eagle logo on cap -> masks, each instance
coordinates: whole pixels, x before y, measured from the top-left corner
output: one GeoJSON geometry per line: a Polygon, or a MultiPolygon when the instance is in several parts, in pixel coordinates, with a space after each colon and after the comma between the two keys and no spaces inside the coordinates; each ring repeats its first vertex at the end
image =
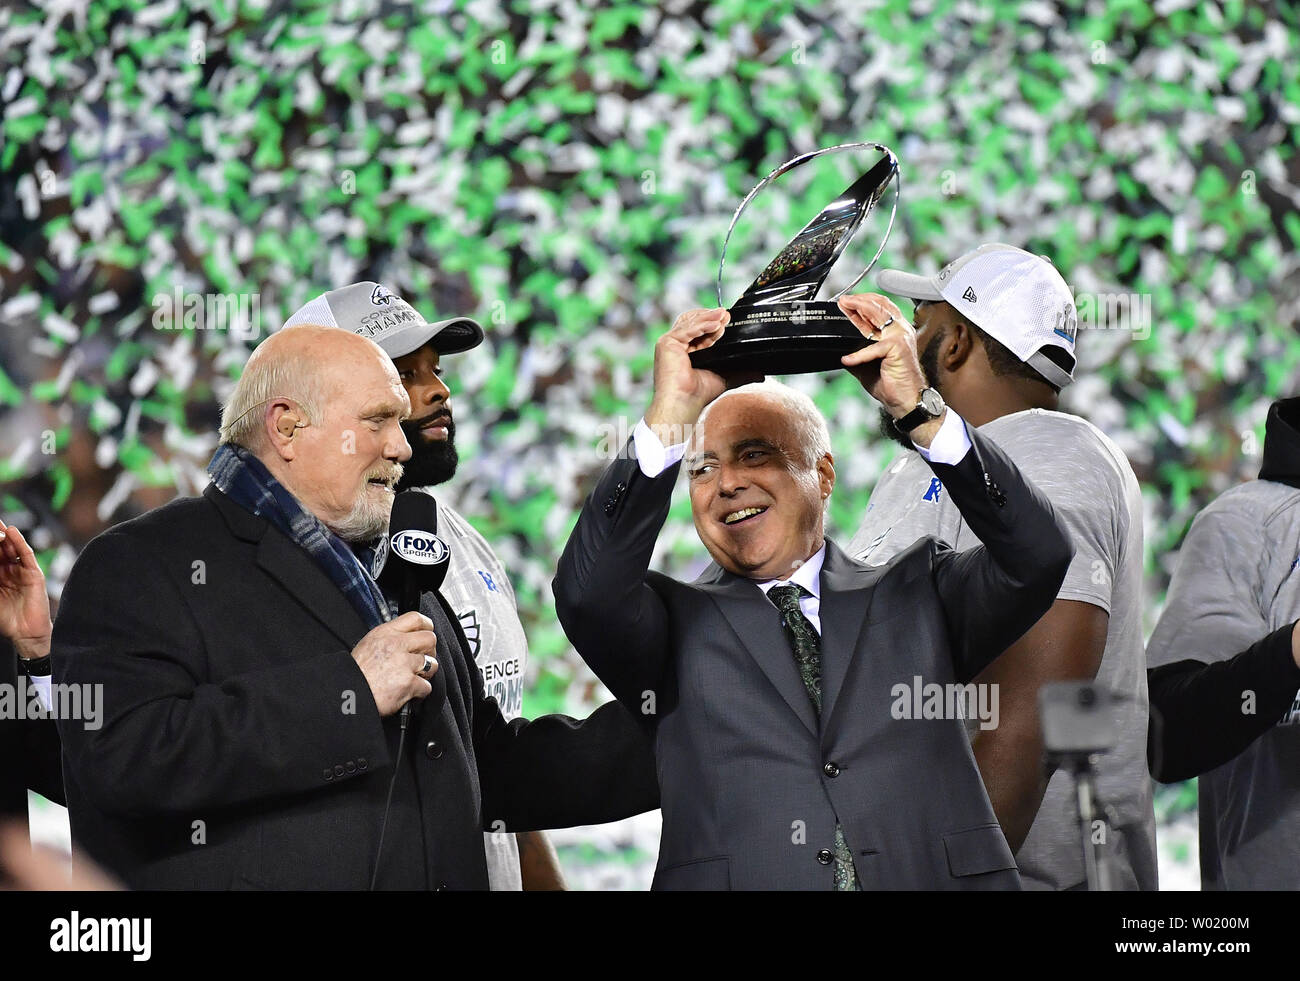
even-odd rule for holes
{"type": "Polygon", "coordinates": [[[389,305],[392,300],[392,295],[381,285],[377,284],[370,298],[373,305],[389,305]]]}

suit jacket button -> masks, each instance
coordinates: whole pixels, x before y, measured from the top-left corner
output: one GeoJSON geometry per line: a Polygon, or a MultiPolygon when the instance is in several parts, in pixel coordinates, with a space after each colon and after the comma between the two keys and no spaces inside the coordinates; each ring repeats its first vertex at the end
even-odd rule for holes
{"type": "Polygon", "coordinates": [[[356,772],[357,767],[355,761],[348,761],[345,765],[346,770],[348,773],[352,773],[356,772]]]}
{"type": "Polygon", "coordinates": [[[835,762],[828,762],[824,764],[823,771],[827,777],[834,778],[838,776],[841,770],[835,762]]]}
{"type": "Polygon", "coordinates": [[[434,760],[441,758],[444,751],[441,745],[436,741],[429,741],[424,749],[427,757],[434,760]]]}
{"type": "Polygon", "coordinates": [[[332,769],[326,767],[323,774],[325,780],[332,780],[334,775],[332,769]]]}
{"type": "Polygon", "coordinates": [[[334,775],[340,777],[344,775],[346,771],[343,765],[339,764],[335,765],[333,769],[334,775]]]}
{"type": "Polygon", "coordinates": [[[357,766],[359,770],[366,770],[368,767],[368,762],[366,758],[362,757],[357,759],[357,766]]]}
{"type": "Polygon", "coordinates": [[[627,487],[626,483],[620,482],[616,485],[615,492],[615,499],[618,499],[626,491],[627,487]]]}
{"type": "Polygon", "coordinates": [[[822,849],[817,852],[817,861],[823,865],[830,865],[834,859],[833,853],[828,849],[822,849]]]}
{"type": "Polygon", "coordinates": [[[614,499],[611,497],[604,502],[603,509],[604,513],[608,516],[613,514],[615,504],[614,499]]]}

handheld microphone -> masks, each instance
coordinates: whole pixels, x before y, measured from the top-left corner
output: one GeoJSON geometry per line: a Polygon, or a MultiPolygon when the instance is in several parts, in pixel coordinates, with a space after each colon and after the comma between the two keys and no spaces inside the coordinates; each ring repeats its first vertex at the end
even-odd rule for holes
{"type": "MultiPolygon", "coordinates": [[[[388,553],[380,577],[381,585],[397,593],[399,613],[419,611],[421,592],[438,590],[448,572],[450,552],[446,544],[437,534],[437,502],[431,495],[415,490],[406,490],[396,495],[391,511],[388,532],[388,553]]],[[[370,883],[370,890],[375,890],[381,860],[387,822],[400,766],[406,734],[415,699],[410,699],[402,706],[399,719],[400,729],[399,741],[380,830],[376,855],[370,883]]],[[[430,711],[438,713],[448,697],[444,670],[440,666],[431,679],[432,691],[423,701],[433,704],[430,711]]]]}
{"type": "MultiPolygon", "coordinates": [[[[445,542],[437,536],[438,517],[436,500],[429,494],[415,490],[406,490],[396,495],[391,512],[388,535],[389,554],[380,579],[393,587],[398,596],[399,613],[418,611],[421,592],[438,590],[445,579],[449,566],[450,552],[445,542]]],[[[446,698],[446,680],[441,668],[432,677],[433,690],[425,701],[432,704],[431,711],[438,712],[446,698]]],[[[401,726],[406,729],[414,700],[410,700],[401,709],[401,726]]]]}

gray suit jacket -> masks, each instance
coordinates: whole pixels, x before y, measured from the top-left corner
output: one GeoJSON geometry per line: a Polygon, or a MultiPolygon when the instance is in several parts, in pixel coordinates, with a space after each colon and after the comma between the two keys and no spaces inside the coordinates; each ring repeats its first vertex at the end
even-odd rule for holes
{"type": "Polygon", "coordinates": [[[831,889],[834,824],[841,823],[865,889],[1014,889],[1021,885],[1015,862],[990,805],[961,720],[901,718],[898,685],[966,683],[1039,619],[1055,599],[1072,551],[1049,503],[993,443],[971,430],[972,450],[957,466],[932,466],[984,546],[960,553],[926,537],[881,568],[858,564],[829,542],[821,576],[823,708],[818,720],[800,679],[777,612],[755,583],[713,567],[690,585],[647,570],[656,537],[667,514],[677,466],[653,479],[642,474],[630,448],[608,468],[586,504],[560,562],[554,586],[559,617],[575,647],[618,698],[653,724],[664,822],[655,889],[831,889]]]}

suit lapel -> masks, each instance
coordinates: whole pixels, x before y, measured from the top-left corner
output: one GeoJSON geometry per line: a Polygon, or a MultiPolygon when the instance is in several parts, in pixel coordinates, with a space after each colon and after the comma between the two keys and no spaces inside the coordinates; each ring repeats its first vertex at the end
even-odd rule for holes
{"type": "Polygon", "coordinates": [[[818,726],[813,707],[799,675],[791,649],[780,622],[780,614],[754,582],[728,573],[715,566],[711,579],[708,571],[696,585],[710,595],[758,665],[810,733],[817,736],[818,726]]]}
{"type": "Polygon", "coordinates": [[[879,576],[879,570],[865,568],[854,563],[837,547],[828,540],[821,576],[820,618],[822,629],[822,719],[824,732],[832,718],[851,663],[858,652],[859,639],[874,595],[874,585],[879,576]]]}
{"type": "Polygon", "coordinates": [[[257,544],[257,564],[299,602],[307,612],[318,620],[351,649],[367,631],[367,627],[346,597],[314,561],[307,552],[262,518],[243,509],[210,483],[203,493],[219,510],[236,538],[257,544]]]}

